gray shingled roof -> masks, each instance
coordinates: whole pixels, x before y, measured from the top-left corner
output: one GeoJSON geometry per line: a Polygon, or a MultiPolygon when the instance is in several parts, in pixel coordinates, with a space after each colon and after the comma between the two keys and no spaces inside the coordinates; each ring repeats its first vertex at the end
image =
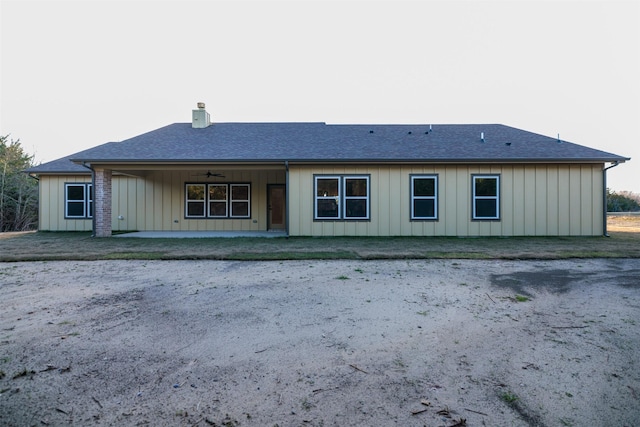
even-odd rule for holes
{"type": "Polygon", "coordinates": [[[187,162],[265,162],[301,161],[318,162],[447,162],[625,162],[628,158],[518,129],[498,124],[431,125],[328,125],[324,123],[216,123],[204,129],[193,129],[190,123],[177,123],[119,142],[110,142],[31,169],[33,173],[50,172],[69,160],[89,163],[128,162],[153,162],[164,163],[187,162]]]}
{"type": "Polygon", "coordinates": [[[26,173],[45,174],[91,174],[91,170],[79,164],[74,163],[69,159],[75,155],[71,155],[59,159],[41,164],[25,170],[26,173]]]}

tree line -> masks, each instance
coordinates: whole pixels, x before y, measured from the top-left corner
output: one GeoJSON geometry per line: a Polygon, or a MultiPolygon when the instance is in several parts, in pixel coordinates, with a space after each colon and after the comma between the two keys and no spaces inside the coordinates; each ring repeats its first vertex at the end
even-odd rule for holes
{"type": "Polygon", "coordinates": [[[640,211],[640,195],[629,191],[614,192],[607,188],[607,212],[635,212],[640,211]]]}
{"type": "Polygon", "coordinates": [[[20,144],[19,140],[10,139],[8,135],[0,136],[0,232],[33,230],[37,228],[38,208],[38,185],[36,180],[23,172],[34,165],[34,156],[26,154],[20,144]]]}

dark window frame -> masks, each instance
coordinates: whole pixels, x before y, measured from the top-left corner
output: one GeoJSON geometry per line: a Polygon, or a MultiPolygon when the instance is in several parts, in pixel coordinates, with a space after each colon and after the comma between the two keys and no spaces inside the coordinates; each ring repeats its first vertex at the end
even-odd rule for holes
{"type": "Polygon", "coordinates": [[[64,185],[64,218],[69,220],[82,219],[93,219],[93,184],[89,182],[66,182],[64,185]],[[77,187],[82,188],[83,193],[82,195],[82,199],[69,199],[69,187],[77,187]],[[69,210],[70,203],[76,204],[78,203],[82,203],[82,215],[69,215],[70,208],[69,210]]]}
{"type": "Polygon", "coordinates": [[[212,183],[205,186],[205,191],[206,215],[207,218],[217,218],[224,219],[229,217],[230,210],[229,209],[229,185],[221,183],[212,183]],[[222,199],[212,199],[211,196],[212,194],[211,189],[217,187],[224,187],[225,196],[224,200],[222,199]],[[224,203],[224,215],[217,215],[212,213],[212,203],[220,204],[224,203]]]}
{"type": "Polygon", "coordinates": [[[348,222],[367,221],[371,221],[371,174],[314,174],[313,193],[313,221],[343,221],[348,222]],[[337,195],[318,195],[318,180],[337,180],[337,195]],[[319,208],[318,201],[325,201],[329,202],[333,200],[336,205],[335,209],[337,210],[336,216],[319,216],[319,208]],[[349,181],[366,180],[366,188],[365,195],[353,194],[348,194],[348,189],[357,190],[357,187],[349,187],[349,181]],[[365,215],[355,216],[349,214],[347,205],[358,206],[363,199],[364,205],[365,215]]]}
{"type": "Polygon", "coordinates": [[[471,217],[473,221],[501,221],[501,211],[500,207],[501,203],[501,197],[500,174],[473,174],[471,178],[471,200],[472,204],[471,209],[471,217]],[[495,195],[485,195],[487,194],[480,195],[476,194],[478,189],[476,183],[481,179],[495,180],[495,195]],[[493,210],[495,210],[495,215],[491,216],[478,214],[478,202],[487,201],[491,201],[495,201],[495,205],[493,210]]]}
{"type": "Polygon", "coordinates": [[[439,174],[410,174],[410,221],[439,221],[439,174]],[[415,181],[420,179],[429,179],[434,181],[434,196],[415,196],[415,181]],[[433,200],[433,216],[416,216],[415,202],[419,200],[433,200]]]}
{"type": "Polygon", "coordinates": [[[250,184],[240,183],[230,183],[228,189],[228,212],[229,218],[251,218],[251,188],[250,184]],[[238,188],[243,187],[247,187],[247,194],[246,198],[234,198],[234,188],[238,188]],[[235,215],[235,206],[239,204],[246,204],[246,215],[235,215]]]}
{"type": "Polygon", "coordinates": [[[251,219],[251,200],[252,196],[251,189],[251,183],[241,182],[217,182],[213,183],[191,182],[186,182],[184,188],[185,192],[184,199],[184,218],[189,220],[194,219],[251,219]],[[226,191],[225,208],[225,216],[212,214],[211,203],[222,202],[222,199],[211,199],[210,187],[225,187],[226,191]],[[204,186],[204,199],[189,199],[189,186],[204,186]],[[203,215],[189,215],[189,203],[202,203],[203,207],[203,215]],[[247,197],[242,199],[233,198],[232,189],[246,187],[247,197]],[[240,204],[246,205],[246,214],[238,215],[234,214],[234,202],[237,209],[240,204]]]}
{"type": "MultiPolygon", "coordinates": [[[[205,219],[207,216],[207,195],[208,187],[206,183],[185,183],[185,212],[184,210],[185,219],[205,219]],[[202,187],[201,193],[202,197],[194,198],[189,198],[190,193],[189,188],[191,186],[198,187],[202,187]],[[199,215],[189,214],[191,205],[196,206],[201,206],[200,211],[203,213],[199,215]]],[[[197,192],[199,196],[201,192],[197,192]]]]}

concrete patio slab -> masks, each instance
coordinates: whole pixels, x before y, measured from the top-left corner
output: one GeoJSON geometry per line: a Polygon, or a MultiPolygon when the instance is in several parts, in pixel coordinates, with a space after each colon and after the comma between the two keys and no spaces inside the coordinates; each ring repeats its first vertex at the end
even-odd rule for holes
{"type": "Polygon", "coordinates": [[[134,232],[114,235],[113,237],[124,238],[226,238],[249,237],[271,238],[282,237],[287,237],[287,233],[283,231],[140,231],[134,232]]]}

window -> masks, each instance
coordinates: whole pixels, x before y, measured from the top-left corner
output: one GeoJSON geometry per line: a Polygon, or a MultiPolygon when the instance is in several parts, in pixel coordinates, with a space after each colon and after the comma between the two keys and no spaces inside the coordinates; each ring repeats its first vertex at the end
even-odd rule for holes
{"type": "Polygon", "coordinates": [[[250,184],[217,184],[186,184],[186,194],[185,217],[188,218],[250,218],[250,184]]]}
{"type": "Polygon", "coordinates": [[[65,183],[65,218],[70,219],[83,219],[92,218],[93,206],[93,198],[92,183],[65,183]]]}
{"type": "Polygon", "coordinates": [[[437,203],[438,179],[438,175],[411,175],[411,220],[434,220],[438,219],[438,207],[437,203]]]}
{"type": "Polygon", "coordinates": [[[498,175],[476,175],[472,177],[472,218],[475,220],[500,219],[499,204],[499,196],[500,192],[498,175]]]}
{"type": "Polygon", "coordinates": [[[250,217],[249,185],[243,184],[231,184],[231,217],[250,217]]]}
{"type": "Polygon", "coordinates": [[[347,219],[368,219],[368,184],[369,180],[368,177],[355,178],[345,177],[344,182],[345,191],[344,192],[344,217],[347,219]]]}
{"type": "Polygon", "coordinates": [[[316,200],[315,204],[316,208],[315,218],[330,219],[339,219],[340,185],[340,177],[316,177],[315,183],[316,187],[316,200]]]}
{"type": "Polygon", "coordinates": [[[220,185],[217,184],[213,185],[209,185],[209,217],[227,217],[228,213],[228,209],[227,196],[228,192],[227,189],[227,185],[220,185]]]}
{"type": "Polygon", "coordinates": [[[205,184],[198,184],[196,185],[187,185],[186,216],[189,217],[205,217],[205,184]]]}
{"type": "Polygon", "coordinates": [[[369,220],[369,176],[315,176],[314,204],[315,210],[314,215],[314,219],[319,220],[369,220]]]}

